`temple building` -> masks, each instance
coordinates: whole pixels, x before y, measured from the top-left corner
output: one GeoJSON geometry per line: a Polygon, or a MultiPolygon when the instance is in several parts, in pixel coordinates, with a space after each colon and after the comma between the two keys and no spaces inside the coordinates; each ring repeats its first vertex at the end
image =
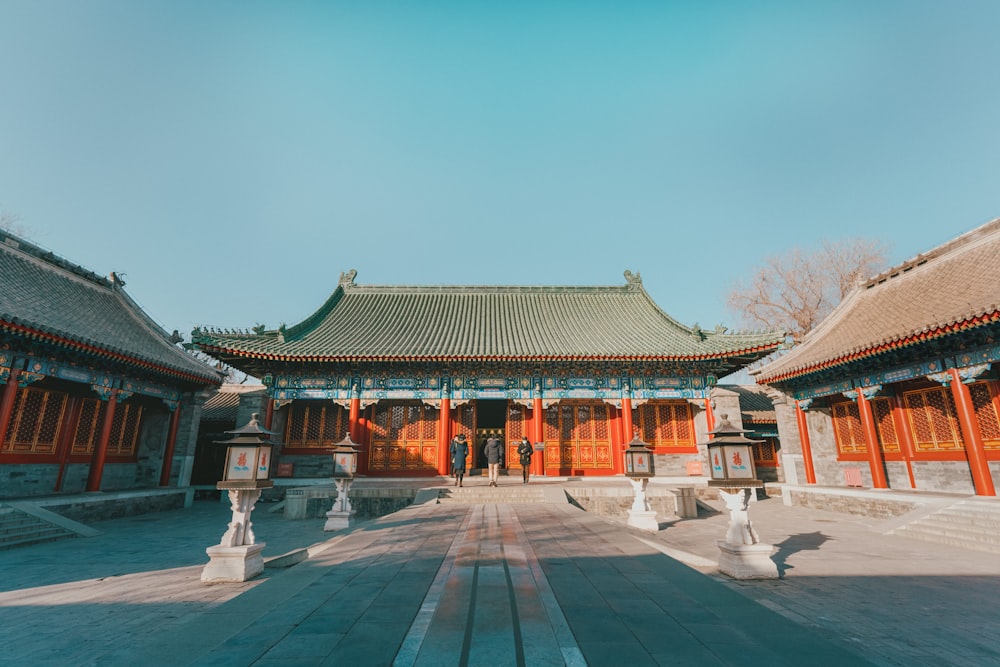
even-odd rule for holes
{"type": "MultiPolygon", "coordinates": [[[[622,473],[621,449],[636,434],[656,449],[658,473],[685,475],[704,458],[697,444],[715,424],[710,393],[717,380],[777,349],[785,340],[782,332],[738,333],[684,326],[666,315],[643,289],[640,275],[625,271],[626,285],[585,287],[469,286],[380,286],[357,284],[354,270],[342,275],[333,294],[315,313],[294,326],[238,332],[198,329],[192,333],[192,346],[263,381],[267,391],[265,425],[280,435],[279,465],[295,477],[329,476],[329,448],[348,434],[360,446],[359,473],[376,476],[425,476],[449,473],[449,441],[461,432],[474,442],[472,467],[484,467],[481,444],[492,434],[506,443],[506,465],[517,468],[516,445],[524,437],[544,448],[531,462],[537,475],[612,475],[622,473]]],[[[732,417],[740,413],[735,398],[732,417]]]]}
{"type": "Polygon", "coordinates": [[[771,387],[777,415],[785,478],[789,484],[908,489],[993,496],[1000,469],[1000,387],[997,368],[1000,347],[1000,220],[995,220],[870,279],[853,290],[835,310],[795,348],[755,372],[758,381],[771,387]]]}
{"type": "Polygon", "coordinates": [[[7,232],[0,230],[0,493],[5,498],[66,493],[188,485],[201,404],[209,390],[221,384],[221,375],[177,346],[180,336],[166,334],[125,292],[122,277],[114,273],[106,279],[7,232]]]}

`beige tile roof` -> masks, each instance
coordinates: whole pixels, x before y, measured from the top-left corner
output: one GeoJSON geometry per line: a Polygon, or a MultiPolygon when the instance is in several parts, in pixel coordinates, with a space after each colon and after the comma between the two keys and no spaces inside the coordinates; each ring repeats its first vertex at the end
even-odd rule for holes
{"type": "Polygon", "coordinates": [[[255,333],[223,333],[196,329],[191,342],[213,355],[222,351],[238,356],[294,361],[510,359],[715,359],[747,355],[751,361],[778,346],[784,338],[781,332],[727,334],[723,330],[705,331],[685,327],[665,314],[645,292],[637,276],[627,273],[628,285],[603,287],[444,286],[375,286],[354,284],[351,271],[324,306],[300,324],[284,330],[255,333]]]}
{"type": "Polygon", "coordinates": [[[1000,218],[969,232],[929,252],[876,276],[852,291],[836,309],[794,349],[759,371],[757,381],[763,383],[775,383],[920,342],[946,336],[953,332],[1000,322],[1000,218]]]}
{"type": "Polygon", "coordinates": [[[0,331],[16,337],[23,337],[144,368],[150,371],[202,384],[221,384],[220,377],[215,371],[177,347],[169,335],[141,310],[123,290],[121,281],[104,278],[0,229],[0,331]]]}

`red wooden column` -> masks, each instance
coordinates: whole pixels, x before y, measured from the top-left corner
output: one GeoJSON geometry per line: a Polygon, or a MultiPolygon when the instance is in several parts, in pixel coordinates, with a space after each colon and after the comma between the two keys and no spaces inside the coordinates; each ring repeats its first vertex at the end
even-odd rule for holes
{"type": "MultiPolygon", "coordinates": [[[[544,442],[544,410],[541,396],[536,395],[533,399],[532,407],[533,417],[533,429],[534,443],[544,442]]],[[[531,473],[535,475],[545,475],[545,451],[543,450],[533,456],[531,473]]]]}
{"type": "Polygon", "coordinates": [[[873,488],[884,489],[888,487],[884,466],[884,462],[876,431],[873,413],[870,403],[866,397],[863,388],[858,388],[857,393],[857,402],[862,428],[865,438],[873,484],[873,488]]]}
{"type": "Polygon", "coordinates": [[[963,383],[958,370],[953,368],[948,371],[951,376],[950,384],[959,419],[968,460],[977,495],[986,496],[996,496],[995,489],[986,456],[980,428],[975,416],[975,411],[970,392],[967,386],[963,383]]]}
{"type": "Polygon", "coordinates": [[[811,445],[805,412],[797,400],[795,406],[796,419],[799,433],[807,484],[816,484],[816,478],[811,450],[811,445]]]}
{"type": "Polygon", "coordinates": [[[169,484],[171,469],[180,417],[181,409],[179,401],[178,404],[174,409],[171,418],[161,469],[161,473],[159,482],[159,486],[166,488],[169,484]]]}
{"type": "Polygon", "coordinates": [[[626,388],[626,394],[622,398],[622,406],[624,431],[622,435],[624,444],[631,442],[635,434],[633,422],[631,398],[629,394],[630,390],[626,388]]]}
{"type": "Polygon", "coordinates": [[[349,410],[349,423],[348,430],[352,441],[358,443],[360,439],[359,427],[360,413],[360,397],[356,394],[350,399],[349,410]]]}
{"type": "Polygon", "coordinates": [[[715,427],[714,410],[713,412],[712,403],[710,397],[706,397],[704,401],[706,417],[707,433],[713,431],[715,427]]]}
{"type": "Polygon", "coordinates": [[[274,398],[268,395],[265,413],[264,424],[264,429],[270,431],[272,426],[274,413],[274,398]]]}
{"type": "Polygon", "coordinates": [[[438,446],[439,450],[438,463],[438,473],[442,475],[450,475],[451,471],[451,459],[450,448],[451,436],[450,429],[451,421],[450,398],[446,397],[441,397],[438,431],[438,446]]]}
{"type": "Polygon", "coordinates": [[[618,475],[624,474],[624,447],[621,440],[621,411],[613,405],[609,405],[609,437],[611,442],[612,460],[612,470],[613,474],[618,475]]]}
{"type": "Polygon", "coordinates": [[[0,447],[2,445],[7,433],[12,415],[15,397],[18,386],[18,377],[20,374],[20,369],[12,368],[4,388],[0,402],[0,447]]]}
{"type": "Polygon", "coordinates": [[[101,429],[99,440],[95,448],[91,461],[85,490],[89,492],[100,491],[101,482],[113,421],[115,410],[117,403],[118,389],[114,387],[111,391],[101,429]]]}
{"type": "Polygon", "coordinates": [[[890,402],[893,420],[896,431],[905,460],[909,479],[912,489],[916,489],[916,484],[912,466],[912,462],[915,457],[915,448],[911,426],[907,418],[902,400],[899,396],[894,394],[890,398],[890,402]]]}

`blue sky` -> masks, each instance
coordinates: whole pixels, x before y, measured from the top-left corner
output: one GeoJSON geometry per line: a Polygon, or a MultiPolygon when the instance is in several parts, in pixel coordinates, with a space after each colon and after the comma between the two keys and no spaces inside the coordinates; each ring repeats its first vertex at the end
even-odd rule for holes
{"type": "Polygon", "coordinates": [[[201,324],[239,328],[302,321],[330,295],[341,272],[356,267],[360,284],[623,285],[623,270],[640,272],[647,290],[664,310],[687,325],[742,324],[725,306],[733,282],[752,273],[765,256],[848,237],[877,238],[891,245],[891,262],[902,261],[1000,215],[1000,39],[1000,3],[991,1],[681,2],[204,2],[0,0],[0,210],[18,215],[28,238],[100,274],[125,273],[129,294],[169,331],[201,324]]]}

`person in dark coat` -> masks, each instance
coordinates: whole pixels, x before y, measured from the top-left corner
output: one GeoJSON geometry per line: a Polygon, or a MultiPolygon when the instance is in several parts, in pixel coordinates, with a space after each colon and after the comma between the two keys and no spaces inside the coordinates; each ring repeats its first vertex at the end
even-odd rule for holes
{"type": "Polygon", "coordinates": [[[487,460],[491,487],[496,487],[499,476],[499,468],[502,456],[502,446],[499,441],[495,436],[491,436],[487,441],[484,450],[487,460]]]}
{"type": "Polygon", "coordinates": [[[517,448],[517,452],[520,458],[520,462],[522,469],[523,483],[527,484],[529,480],[531,460],[534,450],[527,437],[523,437],[517,448]]]}
{"type": "Polygon", "coordinates": [[[465,434],[458,434],[452,441],[450,447],[452,471],[456,481],[456,486],[462,487],[469,450],[465,434]]]}

